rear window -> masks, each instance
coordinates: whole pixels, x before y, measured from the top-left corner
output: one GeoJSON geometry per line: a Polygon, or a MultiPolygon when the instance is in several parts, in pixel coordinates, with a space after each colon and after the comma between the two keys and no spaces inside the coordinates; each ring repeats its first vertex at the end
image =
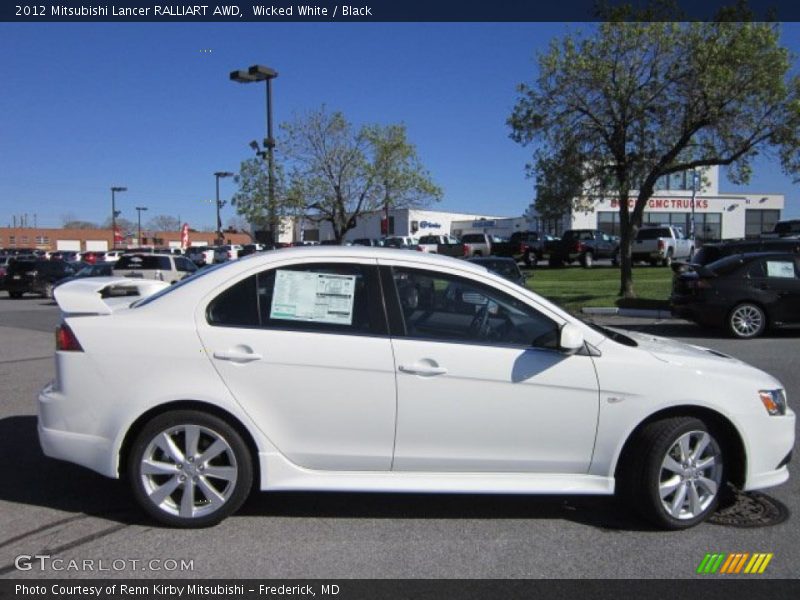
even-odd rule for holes
{"type": "Polygon", "coordinates": [[[670,230],[665,228],[647,228],[643,229],[640,229],[637,235],[637,240],[651,240],[663,237],[668,238],[672,237],[670,230]]]}
{"type": "Polygon", "coordinates": [[[22,261],[16,260],[11,262],[8,268],[8,274],[20,274],[29,272],[35,269],[37,263],[34,261],[22,261]]]}
{"type": "Polygon", "coordinates": [[[794,234],[800,234],[800,220],[794,220],[790,221],[779,222],[775,225],[774,232],[781,235],[794,234]]]}
{"type": "Polygon", "coordinates": [[[124,255],[117,262],[115,269],[120,270],[124,269],[131,270],[171,270],[171,263],[169,257],[163,256],[141,255],[124,255]]]}
{"type": "Polygon", "coordinates": [[[467,234],[462,237],[462,243],[485,243],[485,236],[482,234],[467,234]]]}
{"type": "Polygon", "coordinates": [[[419,239],[420,244],[438,244],[439,240],[437,236],[423,236],[419,239]]]}
{"type": "Polygon", "coordinates": [[[707,265],[721,258],[724,254],[723,250],[719,247],[713,246],[702,246],[697,252],[691,262],[701,265],[707,265]]]}
{"type": "Polygon", "coordinates": [[[737,255],[728,256],[708,264],[706,267],[718,275],[727,275],[735,273],[738,270],[742,269],[746,262],[742,256],[743,255],[735,254],[737,255]]]}

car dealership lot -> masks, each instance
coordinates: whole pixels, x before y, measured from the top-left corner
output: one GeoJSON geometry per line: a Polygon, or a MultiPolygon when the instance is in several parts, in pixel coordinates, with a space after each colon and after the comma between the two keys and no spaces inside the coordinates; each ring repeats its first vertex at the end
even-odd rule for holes
{"type": "MultiPolygon", "coordinates": [[[[546,577],[691,577],[706,552],[774,552],[766,576],[795,577],[800,563],[795,549],[799,541],[797,518],[769,528],[737,529],[705,523],[689,531],[670,533],[652,530],[637,518],[629,517],[611,499],[595,497],[536,497],[514,496],[293,493],[255,493],[240,512],[211,530],[181,531],[161,528],[144,518],[127,493],[126,485],[75,466],[42,457],[36,436],[35,394],[53,375],[53,330],[59,312],[51,302],[37,298],[12,300],[0,295],[0,443],[7,472],[0,490],[0,577],[118,576],[187,577],[187,572],[169,568],[191,560],[193,577],[546,577]],[[73,565],[84,570],[39,570],[37,562],[29,571],[18,571],[13,564],[19,555],[48,555],[66,560],[56,566],[67,569],[73,565]]],[[[797,331],[782,331],[747,343],[725,338],[680,321],[655,321],[613,318],[605,322],[702,344],[739,357],[777,376],[787,387],[790,405],[796,408],[800,382],[796,367],[797,331]]],[[[794,471],[789,483],[768,492],[797,513],[800,483],[794,471]]]]}

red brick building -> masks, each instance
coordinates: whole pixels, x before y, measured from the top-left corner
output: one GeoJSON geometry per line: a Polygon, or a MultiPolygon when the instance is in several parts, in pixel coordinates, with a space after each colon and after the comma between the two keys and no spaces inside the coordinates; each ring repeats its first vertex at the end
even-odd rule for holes
{"type": "MultiPolygon", "coordinates": [[[[32,227],[18,228],[0,227],[0,249],[11,248],[32,248],[46,250],[76,250],[80,251],[93,250],[103,251],[111,249],[113,245],[112,229],[72,229],[32,227]]],[[[181,231],[169,232],[143,232],[141,243],[136,243],[135,235],[117,246],[121,248],[144,246],[169,247],[180,247],[181,231]]],[[[189,246],[215,245],[216,232],[189,231],[189,246]]],[[[252,242],[250,234],[231,231],[223,231],[224,243],[243,244],[252,242]]]]}

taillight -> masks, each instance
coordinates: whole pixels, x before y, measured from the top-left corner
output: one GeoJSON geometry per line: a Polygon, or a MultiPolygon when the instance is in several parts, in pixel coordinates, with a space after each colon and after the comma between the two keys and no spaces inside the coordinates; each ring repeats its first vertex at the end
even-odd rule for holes
{"type": "Polygon", "coordinates": [[[663,251],[665,248],[665,241],[662,239],[658,239],[658,249],[659,251],[663,251]]]}
{"type": "Polygon", "coordinates": [[[424,250],[422,246],[418,245],[416,247],[417,252],[418,251],[423,252],[424,250]]]}
{"type": "Polygon", "coordinates": [[[578,253],[582,253],[584,249],[584,245],[579,241],[578,240],[575,244],[575,249],[574,251],[578,253]]]}
{"type": "Polygon", "coordinates": [[[462,253],[464,257],[467,257],[469,254],[469,249],[467,245],[466,244],[462,244],[462,249],[463,247],[462,253]]]}
{"type": "Polygon", "coordinates": [[[56,351],[75,351],[82,352],[83,350],[74,333],[69,326],[65,324],[61,324],[56,329],[56,351]]]}

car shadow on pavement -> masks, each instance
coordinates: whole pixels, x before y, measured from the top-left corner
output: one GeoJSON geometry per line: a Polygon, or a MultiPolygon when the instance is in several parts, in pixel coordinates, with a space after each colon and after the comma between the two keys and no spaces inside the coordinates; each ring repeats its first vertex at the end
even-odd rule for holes
{"type": "Polygon", "coordinates": [[[46,507],[67,512],[80,513],[126,524],[149,524],[128,493],[124,482],[110,479],[73,464],[49,458],[43,454],[38,441],[36,416],[13,416],[0,419],[0,455],[6,456],[8,460],[0,490],[0,501],[46,507]]]}
{"type": "Polygon", "coordinates": [[[608,531],[659,531],[633,513],[614,498],[605,496],[550,496],[487,494],[420,494],[410,493],[274,492],[253,494],[237,514],[244,516],[266,516],[295,518],[392,519],[481,519],[564,520],[608,531]]]}

